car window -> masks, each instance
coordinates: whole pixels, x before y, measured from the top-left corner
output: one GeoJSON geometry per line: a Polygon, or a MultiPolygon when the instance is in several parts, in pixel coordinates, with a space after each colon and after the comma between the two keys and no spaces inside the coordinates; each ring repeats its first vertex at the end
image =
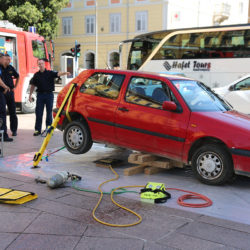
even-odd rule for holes
{"type": "Polygon", "coordinates": [[[246,90],[250,90],[250,78],[247,78],[243,80],[236,84],[234,89],[237,90],[244,90],[242,91],[246,90]]]}
{"type": "Polygon", "coordinates": [[[172,82],[183,98],[184,99],[186,103],[192,111],[225,111],[230,110],[230,107],[217,95],[209,88],[203,84],[199,82],[190,80],[172,80],[172,82]]]}
{"type": "Polygon", "coordinates": [[[119,95],[119,94],[125,75],[117,74],[104,73],[100,72],[96,72],[85,81],[82,85],[79,92],[83,93],[113,99],[117,99],[119,95]]]}
{"type": "Polygon", "coordinates": [[[128,102],[136,104],[150,107],[160,109],[162,109],[162,102],[167,101],[171,100],[171,94],[173,95],[166,84],[165,83],[158,80],[136,77],[132,77],[128,86],[125,99],[128,102]]]}

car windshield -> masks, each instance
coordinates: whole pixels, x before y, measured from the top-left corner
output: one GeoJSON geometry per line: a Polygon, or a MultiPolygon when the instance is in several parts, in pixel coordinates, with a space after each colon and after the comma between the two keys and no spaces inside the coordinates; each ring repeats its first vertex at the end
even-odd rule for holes
{"type": "Polygon", "coordinates": [[[179,79],[181,80],[172,80],[172,82],[175,86],[185,101],[186,103],[192,111],[227,111],[231,109],[227,104],[208,87],[201,83],[196,81],[190,80],[183,80],[179,79]]]}

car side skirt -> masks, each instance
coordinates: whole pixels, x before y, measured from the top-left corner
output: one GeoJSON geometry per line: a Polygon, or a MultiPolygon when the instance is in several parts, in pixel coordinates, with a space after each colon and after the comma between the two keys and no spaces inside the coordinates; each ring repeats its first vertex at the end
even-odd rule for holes
{"type": "Polygon", "coordinates": [[[235,174],[238,175],[240,175],[250,177],[250,172],[243,171],[237,170],[235,170],[235,174]]]}
{"type": "Polygon", "coordinates": [[[232,154],[242,156],[250,157],[250,150],[246,150],[233,148],[232,147],[231,152],[232,154]]]}

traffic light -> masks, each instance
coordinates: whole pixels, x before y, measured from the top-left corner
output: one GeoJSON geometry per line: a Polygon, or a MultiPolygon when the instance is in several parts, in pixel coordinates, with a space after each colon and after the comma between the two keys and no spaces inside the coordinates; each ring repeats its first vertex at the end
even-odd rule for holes
{"type": "Polygon", "coordinates": [[[76,51],[75,47],[73,47],[69,50],[71,51],[71,56],[74,57],[75,57],[76,53],[75,55],[75,49],[76,51]]]}
{"type": "Polygon", "coordinates": [[[75,50],[76,52],[75,53],[76,57],[80,57],[81,54],[80,53],[81,47],[80,49],[81,45],[82,44],[78,44],[74,47],[77,48],[75,50]]]}

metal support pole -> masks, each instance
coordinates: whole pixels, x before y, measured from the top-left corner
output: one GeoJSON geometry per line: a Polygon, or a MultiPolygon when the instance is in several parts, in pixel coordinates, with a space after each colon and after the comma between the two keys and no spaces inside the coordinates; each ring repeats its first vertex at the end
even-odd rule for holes
{"type": "Polygon", "coordinates": [[[77,40],[75,40],[75,76],[79,75],[78,74],[78,64],[77,49],[77,40]]]}
{"type": "Polygon", "coordinates": [[[95,12],[96,20],[95,25],[96,23],[95,27],[96,37],[96,43],[95,45],[96,49],[95,47],[96,52],[95,59],[95,68],[98,68],[98,13],[97,9],[98,5],[97,4],[97,0],[95,2],[95,12]]]}

